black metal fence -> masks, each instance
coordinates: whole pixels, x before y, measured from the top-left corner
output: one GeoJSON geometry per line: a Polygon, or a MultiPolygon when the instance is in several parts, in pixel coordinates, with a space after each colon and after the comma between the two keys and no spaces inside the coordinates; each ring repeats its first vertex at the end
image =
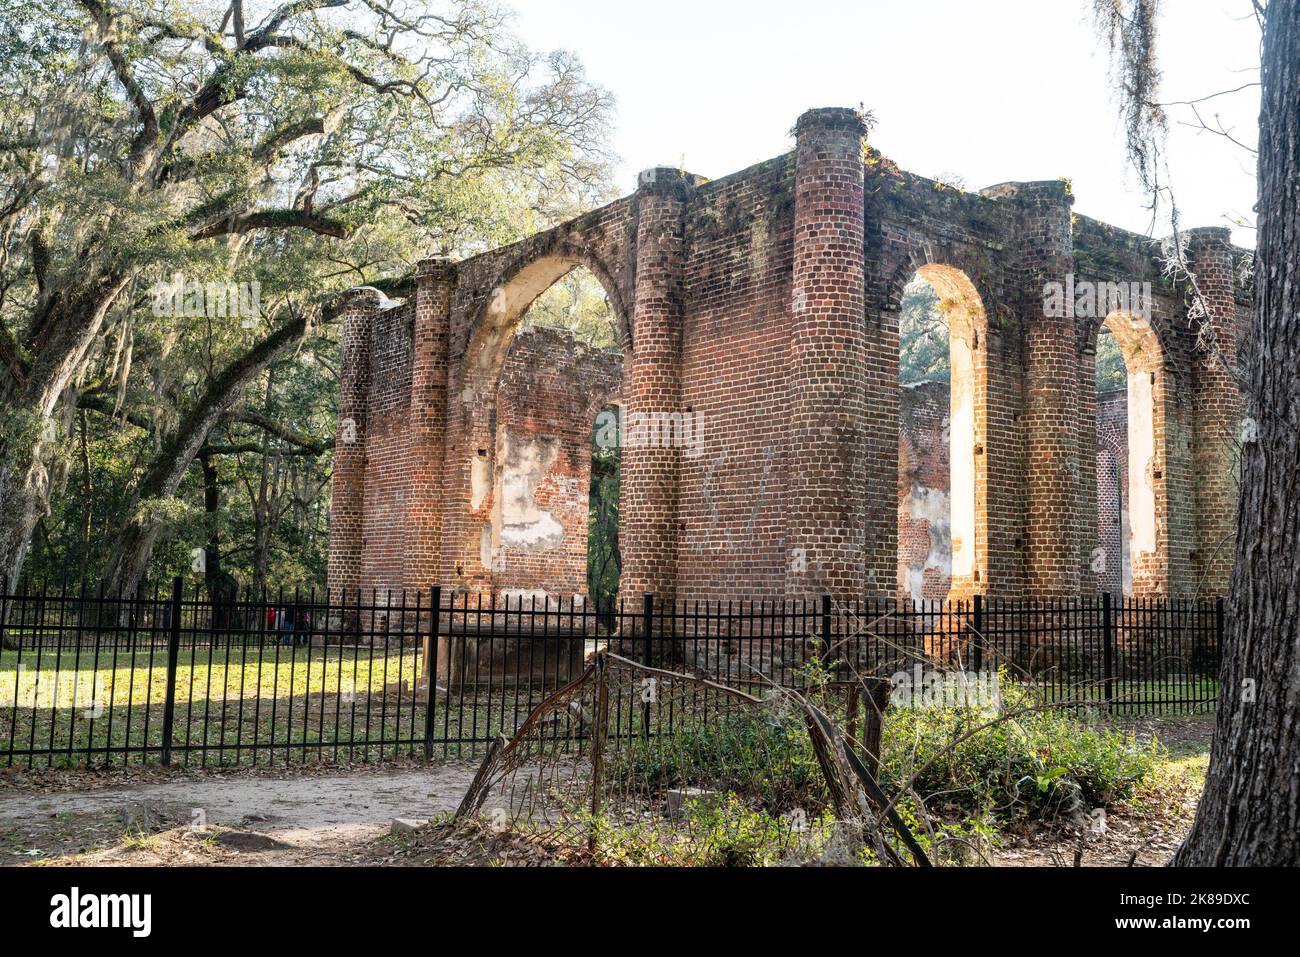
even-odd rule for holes
{"type": "MultiPolygon", "coordinates": [[[[109,598],[90,589],[0,593],[4,646],[0,654],[0,764],[27,766],[141,761],[211,765],[471,755],[502,734],[509,735],[538,704],[579,675],[590,652],[602,646],[659,667],[700,674],[752,692],[776,684],[792,687],[830,680],[851,686],[858,677],[966,672],[993,674],[1062,707],[1102,707],[1117,715],[1178,715],[1213,708],[1224,614],[1223,601],[1121,600],[1106,596],[1049,602],[988,599],[912,606],[891,601],[771,600],[656,601],[652,595],[599,608],[578,600],[559,602],[444,594],[438,587],[420,592],[247,595],[216,601],[176,579],[170,594],[109,598]]],[[[633,727],[639,702],[615,701],[614,727],[633,727]]],[[[555,737],[574,735],[578,721],[554,725],[555,737]]]]}

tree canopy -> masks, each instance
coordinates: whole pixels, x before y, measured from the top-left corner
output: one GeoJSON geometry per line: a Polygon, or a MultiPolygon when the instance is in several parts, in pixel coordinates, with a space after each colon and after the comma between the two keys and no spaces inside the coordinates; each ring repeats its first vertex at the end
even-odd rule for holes
{"type": "MultiPolygon", "coordinates": [[[[79,569],[131,586],[161,533],[172,537],[160,564],[174,571],[221,526],[232,532],[269,523],[277,532],[256,547],[294,577],[320,577],[322,492],[328,485],[337,349],[326,305],[346,287],[368,283],[390,291],[424,255],[462,256],[519,238],[608,198],[610,96],[588,82],[572,54],[531,52],[512,35],[506,12],[479,0],[290,0],[284,3],[185,0],[0,0],[0,398],[7,412],[0,434],[0,577],[14,577],[35,534],[38,573],[54,573],[53,556],[80,557],[79,569]],[[220,485],[218,519],[205,512],[200,458],[220,485]],[[199,290],[200,309],[174,308],[160,290],[199,290]],[[202,289],[237,290],[231,301],[256,308],[214,308],[202,289]]],[[[259,558],[236,551],[227,556],[251,574],[259,558]]]]}
{"type": "Polygon", "coordinates": [[[901,385],[911,385],[924,381],[948,381],[950,376],[950,351],[949,332],[938,295],[925,280],[918,278],[906,285],[900,307],[899,331],[900,345],[899,380],[901,385]]]}

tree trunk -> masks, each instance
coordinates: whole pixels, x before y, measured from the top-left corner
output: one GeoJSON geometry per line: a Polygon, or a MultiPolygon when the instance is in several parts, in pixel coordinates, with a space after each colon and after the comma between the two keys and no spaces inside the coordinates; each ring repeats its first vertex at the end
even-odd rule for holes
{"type": "Polygon", "coordinates": [[[203,475],[206,534],[204,567],[205,583],[209,598],[213,605],[213,627],[220,632],[232,624],[232,611],[236,596],[236,586],[234,580],[222,567],[220,524],[220,483],[213,452],[200,452],[199,458],[203,475]]]}
{"type": "MultiPolygon", "coordinates": [[[[270,529],[270,515],[271,507],[268,501],[270,477],[269,435],[264,431],[261,440],[259,485],[256,499],[253,503],[254,539],[253,587],[255,594],[263,594],[266,588],[269,557],[270,529]]],[[[271,415],[275,375],[272,369],[267,378],[263,406],[264,414],[271,415]]]]}
{"type": "Polygon", "coordinates": [[[79,448],[82,471],[82,501],[83,510],[80,533],[81,533],[80,550],[82,563],[88,563],[90,554],[93,522],[93,486],[89,450],[88,424],[86,411],[82,409],[79,415],[79,448]]]}
{"type": "Polygon", "coordinates": [[[308,328],[305,317],[299,317],[276,330],[256,347],[226,368],[212,381],[204,395],[182,420],[176,431],[167,440],[141,479],[136,492],[134,513],[118,537],[105,578],[108,593],[134,594],[146,573],[154,546],[164,525],[150,504],[173,496],[212,429],[234,403],[243,387],[269,364],[298,343],[308,328]]]}
{"type": "Polygon", "coordinates": [[[45,511],[48,482],[40,444],[32,441],[28,433],[34,427],[26,422],[15,422],[5,427],[7,434],[0,438],[0,581],[16,585],[20,578],[23,565],[38,519],[45,511]]]}
{"type": "Polygon", "coordinates": [[[6,411],[0,422],[0,581],[17,583],[37,523],[47,510],[49,489],[48,470],[58,439],[47,431],[57,404],[84,361],[103,323],[103,319],[129,279],[123,275],[106,275],[97,277],[69,293],[43,301],[33,327],[36,331],[31,347],[35,355],[31,367],[0,396],[6,411]]]}
{"type": "Polygon", "coordinates": [[[1300,613],[1300,507],[1300,429],[1300,274],[1300,0],[1270,0],[1266,10],[1262,50],[1258,222],[1254,307],[1248,343],[1248,413],[1258,423],[1258,439],[1244,446],[1236,553],[1223,654],[1216,726],[1206,784],[1193,828],[1175,856],[1175,865],[1300,865],[1300,648],[1296,642],[1300,613]]]}

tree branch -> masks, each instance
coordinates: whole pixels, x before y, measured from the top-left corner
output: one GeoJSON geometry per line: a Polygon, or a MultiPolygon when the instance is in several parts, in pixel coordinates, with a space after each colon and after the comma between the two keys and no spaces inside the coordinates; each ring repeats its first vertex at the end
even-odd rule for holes
{"type": "Polygon", "coordinates": [[[320,455],[332,448],[332,442],[307,434],[298,432],[260,413],[249,411],[235,411],[226,416],[227,420],[252,425],[286,442],[296,446],[301,450],[299,454],[320,455]]]}
{"type": "Polygon", "coordinates": [[[120,48],[112,13],[101,0],[79,0],[80,4],[91,14],[99,28],[99,41],[119,82],[125,90],[141,124],[141,129],[134,140],[127,159],[128,165],[133,171],[147,165],[147,156],[156,146],[159,130],[158,120],[153,104],[137,81],[131,68],[120,48]]]}
{"type": "Polygon", "coordinates": [[[227,235],[239,235],[254,229],[269,229],[302,228],[318,234],[338,238],[347,238],[352,231],[351,227],[338,220],[312,214],[304,210],[290,209],[256,211],[232,215],[207,225],[190,234],[190,240],[195,241],[227,235]]]}
{"type": "MultiPolygon", "coordinates": [[[[221,417],[221,421],[243,423],[257,427],[296,448],[282,454],[315,456],[326,453],[332,446],[331,442],[306,433],[302,433],[259,413],[250,411],[231,411],[221,417]]],[[[152,432],[155,425],[154,418],[141,411],[123,409],[115,412],[114,403],[109,397],[101,393],[82,393],[77,400],[77,408],[97,412],[116,421],[125,422],[147,432],[152,432]]],[[[206,442],[203,448],[214,454],[231,454],[237,452],[261,452],[260,446],[234,444],[225,446],[206,442]]]]}
{"type": "Polygon", "coordinates": [[[254,149],[253,154],[256,161],[263,164],[273,162],[285,146],[302,137],[324,133],[326,125],[324,117],[311,117],[286,124],[273,132],[254,149]]]}
{"type": "MultiPolygon", "coordinates": [[[[212,428],[224,417],[244,386],[271,363],[297,344],[310,328],[306,313],[295,317],[229,365],[213,378],[203,396],[183,417],[177,429],[165,441],[136,486],[135,501],[142,502],[168,498],[174,495],[182,479],[207,439],[212,428]]],[[[123,529],[114,547],[112,563],[106,578],[111,590],[122,589],[123,593],[133,592],[146,570],[154,542],[161,526],[149,514],[137,513],[123,529]]]]}

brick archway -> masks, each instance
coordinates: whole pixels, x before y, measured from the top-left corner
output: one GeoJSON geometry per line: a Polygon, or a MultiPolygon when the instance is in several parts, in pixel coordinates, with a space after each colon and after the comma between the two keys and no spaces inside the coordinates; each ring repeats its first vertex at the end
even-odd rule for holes
{"type": "Polygon", "coordinates": [[[489,376],[493,369],[498,371],[511,337],[533,303],[551,287],[577,268],[586,269],[600,282],[611,308],[619,341],[625,352],[630,352],[633,345],[631,320],[620,289],[599,257],[587,250],[570,243],[562,243],[539,254],[529,251],[501,269],[471,323],[466,354],[466,369],[477,379],[489,376]]]}
{"type": "MultiPolygon", "coordinates": [[[[458,447],[469,453],[469,497],[450,504],[453,509],[465,509],[460,541],[449,543],[457,559],[454,568],[458,579],[484,592],[495,591],[501,578],[509,581],[514,591],[536,591],[541,574],[508,568],[509,515],[504,515],[503,487],[534,482],[555,465],[556,448],[537,452],[535,439],[523,440],[506,429],[498,392],[506,363],[528,310],[541,295],[576,269],[587,269],[604,287],[619,338],[627,350],[631,342],[630,328],[620,293],[600,261],[588,252],[565,243],[538,256],[513,261],[503,269],[478,311],[470,331],[463,367],[463,386],[457,398],[466,409],[463,435],[449,442],[448,456],[458,447]],[[519,462],[520,455],[535,458],[540,454],[542,459],[519,462]]],[[[577,389],[583,371],[552,344],[535,358],[546,367],[533,370],[539,376],[562,370],[577,389]]],[[[618,390],[602,380],[584,403],[581,421],[594,417],[596,408],[618,390]]],[[[566,447],[573,444],[557,435],[568,432],[570,415],[555,415],[552,439],[566,447]]],[[[574,551],[574,529],[555,525],[555,533],[567,532],[557,547],[574,551]]],[[[540,401],[558,395],[564,386],[558,382],[536,396],[540,401]]],[[[579,485],[590,468],[573,463],[570,469],[579,485]]],[[[515,566],[531,569],[531,564],[515,557],[515,566]]],[[[574,575],[561,576],[570,592],[574,575]]],[[[586,502],[585,491],[573,498],[586,502]]]]}
{"type": "Polygon", "coordinates": [[[948,332],[949,379],[948,428],[948,515],[950,550],[950,580],[947,597],[955,599],[986,592],[988,580],[988,525],[987,502],[988,474],[988,319],[981,295],[965,271],[950,264],[925,261],[913,274],[934,289],[948,332]]]}
{"type": "MultiPolygon", "coordinates": [[[[1095,356],[1097,338],[1103,326],[1115,337],[1123,359],[1126,376],[1125,418],[1126,482],[1121,494],[1125,507],[1125,540],[1120,551],[1126,565],[1124,578],[1132,595],[1169,594],[1171,590],[1169,460],[1168,406],[1170,401],[1166,353],[1154,318],[1119,309],[1110,311],[1100,323],[1090,323],[1087,353],[1095,356]]],[[[1095,376],[1079,383],[1086,394],[1095,395],[1095,376]]],[[[1098,559],[1095,551],[1092,562],[1096,573],[1098,559]]]]}

